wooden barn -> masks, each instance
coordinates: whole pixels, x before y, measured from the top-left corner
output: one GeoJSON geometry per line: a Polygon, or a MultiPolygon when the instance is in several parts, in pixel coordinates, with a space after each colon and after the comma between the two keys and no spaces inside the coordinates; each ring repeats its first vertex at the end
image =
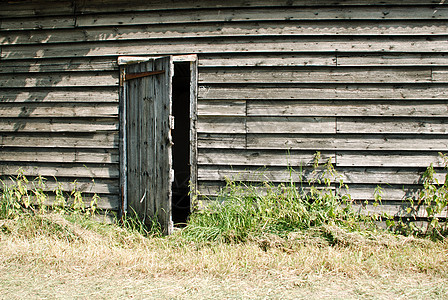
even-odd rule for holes
{"type": "Polygon", "coordinates": [[[421,180],[421,174],[430,163],[441,166],[438,152],[447,150],[448,110],[448,5],[444,0],[384,0],[380,1],[344,0],[200,0],[1,0],[0,5],[0,174],[5,178],[16,174],[19,167],[28,176],[42,175],[47,178],[50,192],[58,183],[69,192],[74,185],[88,196],[97,193],[101,198],[100,209],[117,211],[130,206],[144,215],[156,215],[168,232],[173,221],[182,220],[191,207],[190,195],[214,196],[228,177],[249,181],[269,180],[278,183],[289,180],[288,166],[307,172],[317,150],[325,160],[330,158],[356,200],[372,200],[375,187],[380,185],[384,188],[383,203],[390,211],[398,211],[404,198],[413,194],[421,180]]]}

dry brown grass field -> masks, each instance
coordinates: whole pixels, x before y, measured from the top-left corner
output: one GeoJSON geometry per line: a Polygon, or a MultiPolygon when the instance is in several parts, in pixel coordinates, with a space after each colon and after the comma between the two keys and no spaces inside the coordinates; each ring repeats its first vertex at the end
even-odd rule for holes
{"type": "Polygon", "coordinates": [[[269,236],[259,236],[242,243],[194,242],[184,239],[178,232],[169,237],[144,236],[115,225],[98,224],[88,221],[70,221],[58,214],[40,214],[36,216],[26,215],[0,221],[0,298],[5,299],[305,299],[448,299],[448,240],[434,242],[427,239],[398,236],[379,231],[375,233],[350,232],[335,226],[326,225],[303,231],[290,233],[287,237],[269,236]]]}

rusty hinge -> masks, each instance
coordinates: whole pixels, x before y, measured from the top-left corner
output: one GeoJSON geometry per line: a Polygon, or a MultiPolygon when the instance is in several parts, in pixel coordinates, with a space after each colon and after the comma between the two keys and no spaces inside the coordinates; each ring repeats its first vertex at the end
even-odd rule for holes
{"type": "Polygon", "coordinates": [[[124,79],[125,81],[133,79],[140,78],[148,76],[156,75],[165,73],[165,71],[163,70],[158,70],[156,71],[143,72],[137,73],[126,74],[124,79]]]}

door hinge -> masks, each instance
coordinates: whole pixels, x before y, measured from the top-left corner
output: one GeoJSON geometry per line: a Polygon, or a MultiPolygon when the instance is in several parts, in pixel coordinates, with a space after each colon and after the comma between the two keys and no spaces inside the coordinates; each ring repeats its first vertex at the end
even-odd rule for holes
{"type": "Polygon", "coordinates": [[[137,73],[133,73],[125,74],[125,76],[124,80],[126,81],[128,80],[140,78],[150,76],[161,74],[165,73],[165,70],[155,70],[157,71],[141,72],[137,73]]]}
{"type": "Polygon", "coordinates": [[[173,130],[175,129],[175,118],[174,116],[170,116],[170,129],[173,130]]]}

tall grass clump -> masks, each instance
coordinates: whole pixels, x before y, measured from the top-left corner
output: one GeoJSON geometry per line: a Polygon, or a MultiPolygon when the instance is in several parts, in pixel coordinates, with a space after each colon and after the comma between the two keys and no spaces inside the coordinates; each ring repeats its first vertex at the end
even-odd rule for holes
{"type": "MultiPolygon", "coordinates": [[[[295,170],[289,168],[291,180],[286,184],[275,185],[271,182],[265,182],[259,185],[227,180],[227,184],[218,197],[218,201],[214,201],[207,209],[194,212],[190,217],[187,225],[182,234],[190,239],[196,240],[234,242],[245,242],[248,238],[268,234],[273,234],[285,237],[288,233],[326,224],[354,226],[361,218],[351,210],[351,199],[346,190],[347,186],[341,181],[330,160],[322,166],[319,161],[321,155],[317,152],[312,171],[306,184],[296,184],[293,179],[295,170]]],[[[302,179],[302,170],[298,175],[302,179]]]]}

